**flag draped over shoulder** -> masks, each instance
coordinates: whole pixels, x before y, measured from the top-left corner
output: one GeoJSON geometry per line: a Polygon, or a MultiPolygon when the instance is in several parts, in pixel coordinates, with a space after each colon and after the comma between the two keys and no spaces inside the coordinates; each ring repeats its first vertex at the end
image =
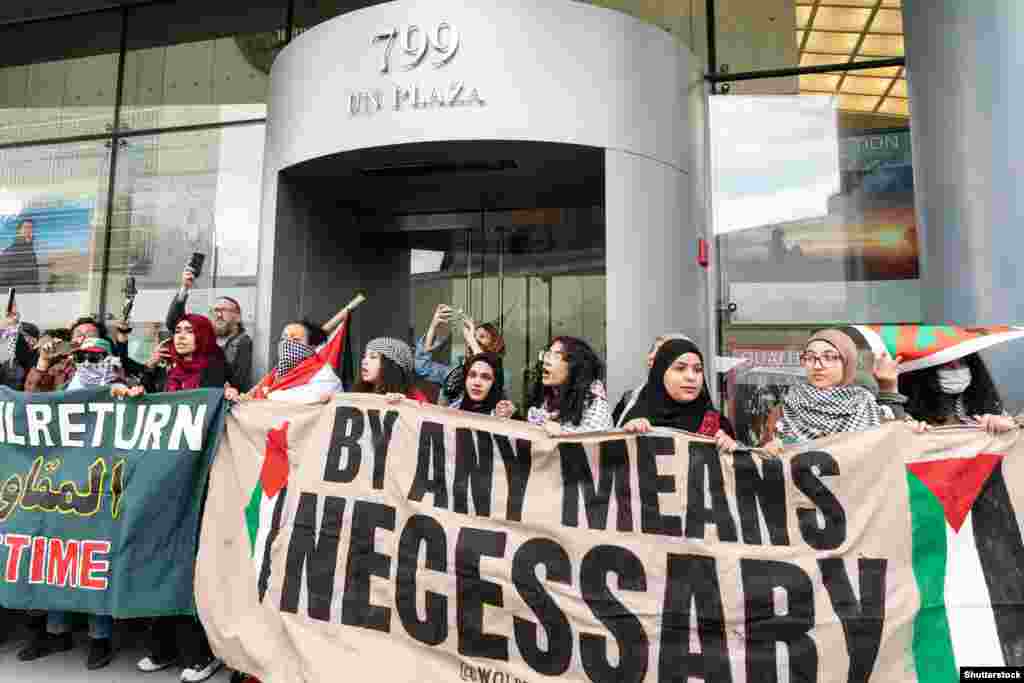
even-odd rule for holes
{"type": "Polygon", "coordinates": [[[258,398],[302,403],[315,401],[325,394],[332,394],[342,390],[343,386],[342,381],[348,323],[347,318],[332,334],[326,343],[317,349],[316,353],[303,361],[279,378],[276,369],[271,371],[253,390],[254,397],[258,398]]]}
{"type": "Polygon", "coordinates": [[[1024,337],[1024,327],[1003,325],[983,327],[961,327],[953,325],[857,325],[853,327],[863,335],[873,353],[888,353],[891,357],[903,356],[899,368],[902,373],[938,366],[1005,342],[1024,337]]]}

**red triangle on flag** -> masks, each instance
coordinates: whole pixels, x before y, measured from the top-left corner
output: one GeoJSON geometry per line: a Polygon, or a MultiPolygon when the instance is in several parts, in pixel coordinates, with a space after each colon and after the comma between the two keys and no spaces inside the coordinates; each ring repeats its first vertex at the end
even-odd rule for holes
{"type": "Polygon", "coordinates": [[[914,463],[909,463],[907,467],[936,497],[944,509],[946,518],[952,528],[959,533],[968,512],[995,468],[1002,461],[1003,455],[982,453],[970,459],[956,458],[914,463]]]}
{"type": "Polygon", "coordinates": [[[260,481],[265,495],[269,498],[273,498],[287,483],[289,474],[288,445],[288,434],[289,422],[284,422],[280,428],[268,430],[265,455],[260,475],[260,481]]]}

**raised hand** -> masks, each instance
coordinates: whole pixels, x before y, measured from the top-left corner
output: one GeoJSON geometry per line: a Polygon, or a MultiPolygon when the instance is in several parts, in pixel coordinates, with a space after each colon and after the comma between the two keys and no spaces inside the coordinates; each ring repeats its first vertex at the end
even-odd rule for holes
{"type": "Polygon", "coordinates": [[[886,354],[875,356],[873,372],[875,378],[878,383],[880,391],[891,392],[897,391],[899,370],[898,367],[903,360],[903,356],[898,356],[894,359],[886,353],[886,354]]]}

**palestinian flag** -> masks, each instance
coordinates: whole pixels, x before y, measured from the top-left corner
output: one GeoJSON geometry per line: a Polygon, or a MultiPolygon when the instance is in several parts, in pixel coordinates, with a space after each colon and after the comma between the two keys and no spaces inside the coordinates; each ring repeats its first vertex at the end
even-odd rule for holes
{"type": "Polygon", "coordinates": [[[270,550],[280,528],[289,475],[288,436],[289,422],[284,422],[279,428],[269,430],[266,439],[266,444],[260,474],[245,510],[245,516],[250,548],[250,555],[258,575],[258,590],[261,603],[267,588],[270,572],[270,550]]]}
{"type": "MultiPolygon", "coordinates": [[[[913,651],[918,678],[921,683],[944,683],[959,680],[958,666],[1024,666],[1024,543],[1006,479],[1002,455],[969,452],[945,454],[936,459],[908,463],[906,474],[912,519],[912,560],[921,603],[914,622],[913,651]]],[[[1012,497],[1020,501],[1018,491],[1012,497]]]]}
{"type": "Polygon", "coordinates": [[[892,357],[903,356],[899,368],[902,373],[941,365],[1007,341],[1024,337],[1024,327],[996,326],[967,328],[950,325],[859,325],[853,326],[865,339],[874,354],[886,352],[892,357]]]}
{"type": "Polygon", "coordinates": [[[319,347],[314,355],[306,359],[290,370],[284,375],[278,378],[276,369],[270,372],[253,390],[253,395],[257,398],[265,398],[302,403],[314,403],[324,394],[335,393],[343,389],[342,377],[345,373],[343,366],[346,359],[345,349],[349,316],[334,332],[325,344],[319,347]]]}

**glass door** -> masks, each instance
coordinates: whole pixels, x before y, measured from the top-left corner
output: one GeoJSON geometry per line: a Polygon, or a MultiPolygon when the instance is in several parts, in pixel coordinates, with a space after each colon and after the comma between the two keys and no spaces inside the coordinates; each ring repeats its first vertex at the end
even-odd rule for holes
{"type": "MultiPolygon", "coordinates": [[[[434,214],[412,214],[396,216],[390,228],[363,236],[378,240],[381,247],[410,249],[411,342],[426,333],[437,304],[446,303],[461,310],[478,324],[492,323],[505,338],[506,385],[510,398],[520,405],[526,400],[538,354],[553,336],[568,335],[586,339],[603,358],[606,352],[605,253],[604,208],[596,206],[579,208],[539,208],[434,214]]],[[[452,329],[451,342],[434,351],[434,360],[450,365],[467,352],[460,331],[452,329]]]]}

